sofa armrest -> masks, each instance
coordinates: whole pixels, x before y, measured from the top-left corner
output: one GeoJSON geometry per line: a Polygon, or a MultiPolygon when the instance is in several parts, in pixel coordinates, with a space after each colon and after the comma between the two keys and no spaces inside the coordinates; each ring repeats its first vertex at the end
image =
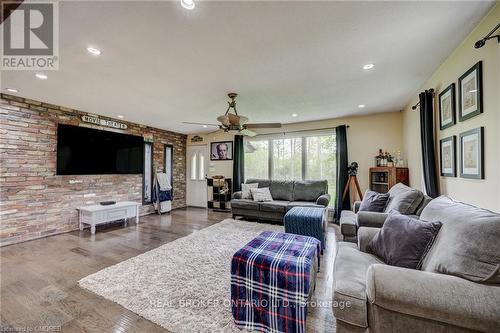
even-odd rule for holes
{"type": "Polygon", "coordinates": [[[355,201],[353,204],[353,209],[354,213],[358,213],[359,209],[361,205],[361,201],[355,201]]]}
{"type": "Polygon", "coordinates": [[[364,226],[365,227],[372,227],[381,228],[384,223],[388,215],[387,213],[383,213],[366,211],[361,211],[357,213],[357,218],[358,226],[360,227],[364,226]]]}
{"type": "Polygon", "coordinates": [[[368,301],[371,305],[395,312],[479,331],[490,332],[499,331],[500,325],[500,286],[475,283],[455,276],[428,272],[379,264],[370,265],[367,273],[366,288],[368,301]]]}
{"type": "Polygon", "coordinates": [[[367,252],[366,247],[367,249],[367,246],[378,232],[379,232],[380,228],[370,227],[362,227],[358,229],[358,249],[363,252],[367,252]]]}
{"type": "Polygon", "coordinates": [[[236,191],[238,192],[234,192],[232,195],[232,199],[241,199],[242,197],[242,191],[236,191]]]}
{"type": "Polygon", "coordinates": [[[316,203],[317,205],[326,206],[324,207],[328,206],[329,203],[331,198],[330,194],[323,194],[317,198],[316,203]]]}

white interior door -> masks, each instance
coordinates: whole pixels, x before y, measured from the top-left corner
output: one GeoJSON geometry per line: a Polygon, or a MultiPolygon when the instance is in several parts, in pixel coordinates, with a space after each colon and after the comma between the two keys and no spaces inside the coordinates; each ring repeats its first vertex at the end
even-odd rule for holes
{"type": "Polygon", "coordinates": [[[188,206],[207,207],[207,190],[206,175],[208,164],[208,147],[204,144],[199,146],[188,146],[187,149],[187,195],[186,200],[188,206]]]}

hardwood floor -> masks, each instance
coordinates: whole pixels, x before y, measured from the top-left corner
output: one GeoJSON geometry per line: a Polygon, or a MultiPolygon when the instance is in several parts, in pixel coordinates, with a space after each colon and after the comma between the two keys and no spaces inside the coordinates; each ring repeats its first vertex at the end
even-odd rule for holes
{"type": "MultiPolygon", "coordinates": [[[[0,267],[1,285],[0,308],[1,331],[18,331],[107,332],[168,332],[159,326],[114,303],[81,288],[77,285],[77,281],[86,276],[107,267],[152,249],[228,218],[231,214],[214,212],[198,208],[175,209],[168,215],[150,215],[142,217],[138,227],[132,221],[126,227],[121,224],[109,225],[98,227],[95,235],[91,235],[88,229],[63,234],[0,248],[0,267]]],[[[318,275],[315,296],[316,300],[329,302],[332,296],[332,276],[335,245],[335,234],[339,234],[336,226],[330,226],[326,251],[322,257],[321,270],[318,275]]],[[[324,320],[326,325],[320,331],[333,332],[334,322],[331,307],[323,306],[311,309],[308,315],[324,320]]],[[[308,331],[319,332],[313,327],[308,327],[308,331]]]]}

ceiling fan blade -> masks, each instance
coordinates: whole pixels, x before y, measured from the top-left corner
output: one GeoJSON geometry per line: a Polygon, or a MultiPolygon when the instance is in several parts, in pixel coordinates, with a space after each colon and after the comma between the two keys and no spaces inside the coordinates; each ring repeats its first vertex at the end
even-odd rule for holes
{"type": "Polygon", "coordinates": [[[250,124],[245,124],[245,127],[248,128],[281,128],[282,124],[280,123],[248,123],[250,124]]]}
{"type": "Polygon", "coordinates": [[[215,124],[204,123],[194,122],[187,122],[185,121],[181,123],[185,124],[198,125],[203,125],[210,126],[219,127],[219,125],[215,124]]]}
{"type": "Polygon", "coordinates": [[[244,129],[238,132],[241,132],[239,133],[246,136],[253,137],[257,135],[257,133],[247,129],[244,129]]]}

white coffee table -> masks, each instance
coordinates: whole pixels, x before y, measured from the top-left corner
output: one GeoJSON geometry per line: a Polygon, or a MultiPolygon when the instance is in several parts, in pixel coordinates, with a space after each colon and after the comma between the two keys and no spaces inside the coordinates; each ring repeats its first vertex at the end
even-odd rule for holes
{"type": "Polygon", "coordinates": [[[125,220],[125,224],[127,223],[127,219],[135,217],[137,225],[139,222],[139,208],[141,203],[130,201],[125,201],[121,202],[117,202],[111,205],[99,205],[101,204],[78,207],[79,215],[79,229],[83,230],[85,224],[91,225],[91,234],[95,234],[95,226],[101,224],[123,219],[125,220]]]}

